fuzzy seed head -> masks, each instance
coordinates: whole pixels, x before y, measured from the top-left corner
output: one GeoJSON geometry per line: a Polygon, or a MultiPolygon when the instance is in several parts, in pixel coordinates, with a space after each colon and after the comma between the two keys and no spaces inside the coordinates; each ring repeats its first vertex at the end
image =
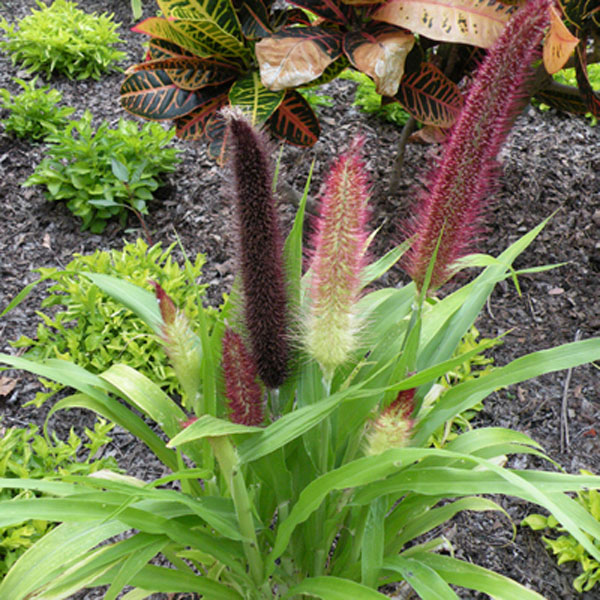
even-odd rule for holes
{"type": "Polygon", "coordinates": [[[479,231],[486,197],[493,187],[499,170],[496,158],[518,114],[530,96],[525,87],[531,77],[533,61],[541,56],[540,46],[549,18],[550,0],[530,0],[515,13],[479,68],[462,111],[444,148],[441,160],[430,179],[429,192],[422,197],[419,208],[408,229],[410,234],[417,234],[416,241],[405,257],[404,267],[420,289],[437,243],[441,238],[429,290],[436,290],[451,277],[453,264],[468,252],[474,238],[479,231]]]}
{"type": "Polygon", "coordinates": [[[314,254],[311,263],[312,275],[310,291],[310,310],[305,341],[306,350],[321,366],[327,375],[331,375],[336,367],[346,361],[350,353],[355,347],[360,324],[355,311],[355,306],[360,294],[360,276],[365,265],[368,237],[366,226],[368,215],[369,183],[361,155],[363,139],[358,137],[352,143],[348,151],[335,162],[326,180],[313,242],[314,254]]]}
{"type": "Polygon", "coordinates": [[[263,422],[263,411],[262,390],[257,381],[258,373],[256,366],[246,348],[240,335],[228,328],[222,339],[222,359],[226,396],[228,400],[231,421],[240,424],[257,426],[263,422]]]}
{"type": "Polygon", "coordinates": [[[412,389],[401,391],[394,402],[387,407],[369,426],[366,436],[366,445],[365,454],[369,456],[378,455],[389,449],[405,447],[409,443],[414,423],[411,417],[414,409],[414,397],[416,389],[412,389]]]}
{"type": "Polygon", "coordinates": [[[287,299],[283,263],[283,245],[272,190],[272,172],[270,155],[266,141],[241,114],[229,111],[225,116],[228,120],[231,162],[234,179],[234,193],[238,227],[238,252],[244,304],[243,313],[252,355],[261,378],[268,388],[278,388],[285,380],[289,353],[287,333],[288,316],[287,311],[287,299]]]}

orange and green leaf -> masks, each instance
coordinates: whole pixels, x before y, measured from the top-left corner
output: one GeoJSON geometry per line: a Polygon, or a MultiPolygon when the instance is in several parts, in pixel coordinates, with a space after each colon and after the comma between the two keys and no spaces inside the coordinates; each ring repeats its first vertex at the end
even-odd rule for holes
{"type": "Polygon", "coordinates": [[[137,72],[147,70],[165,70],[174,85],[182,89],[192,91],[207,86],[216,86],[233,80],[238,76],[238,72],[229,64],[212,58],[194,58],[182,57],[180,58],[166,58],[149,61],[132,67],[129,72],[137,72]]]}
{"type": "Polygon", "coordinates": [[[497,0],[390,0],[373,14],[374,19],[399,26],[434,40],[467,44],[485,48],[490,48],[503,30],[511,15],[517,10],[517,6],[506,6],[497,0]]]}
{"type": "Polygon", "coordinates": [[[411,115],[424,124],[442,127],[448,127],[452,125],[460,113],[464,101],[458,86],[450,80],[434,65],[430,63],[421,63],[418,71],[405,74],[400,84],[399,90],[395,97],[411,115]]]}
{"type": "Polygon", "coordinates": [[[165,71],[146,71],[133,73],[126,78],[121,87],[121,104],[124,109],[138,116],[153,120],[167,120],[181,117],[191,112],[206,101],[214,92],[212,87],[210,92],[182,90],[175,85],[165,71]]]}
{"type": "Polygon", "coordinates": [[[160,9],[164,15],[171,19],[180,20],[186,20],[209,21],[213,23],[223,32],[237,39],[241,39],[241,31],[239,22],[233,6],[229,0],[158,0],[158,4],[160,9]]]}
{"type": "Polygon", "coordinates": [[[203,104],[199,106],[192,112],[180,118],[174,120],[176,128],[176,136],[181,139],[186,140],[198,140],[206,137],[206,128],[208,123],[218,112],[222,108],[228,105],[228,97],[226,91],[209,99],[203,104]]]}
{"type": "Polygon", "coordinates": [[[284,99],[268,122],[271,132],[276,136],[285,140],[293,145],[304,146],[312,146],[317,141],[320,134],[320,128],[318,120],[307,101],[297,92],[288,90],[284,99]]]}
{"type": "Polygon", "coordinates": [[[265,122],[273,113],[281,103],[285,95],[284,91],[275,91],[269,90],[262,85],[258,71],[251,71],[243,77],[237,80],[229,91],[229,100],[231,105],[240,107],[243,111],[251,120],[252,124],[259,124],[265,122]]]}

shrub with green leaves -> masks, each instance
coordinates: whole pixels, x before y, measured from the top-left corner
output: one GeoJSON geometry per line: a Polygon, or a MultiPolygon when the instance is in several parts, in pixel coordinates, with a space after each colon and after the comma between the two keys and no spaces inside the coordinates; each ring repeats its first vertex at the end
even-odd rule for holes
{"type": "MultiPolygon", "coordinates": [[[[520,523],[529,527],[535,531],[549,530],[554,534],[559,533],[558,537],[543,537],[546,548],[555,555],[558,565],[572,561],[580,562],[582,573],[573,580],[573,587],[580,593],[591,590],[600,580],[600,562],[593,557],[557,520],[553,515],[531,514],[520,523]]],[[[575,499],[592,518],[600,523],[600,493],[593,489],[577,493],[575,499]]],[[[597,537],[592,539],[595,547],[600,548],[600,541],[597,537]]],[[[589,471],[581,470],[582,474],[593,475],[589,471]]]]}
{"type": "MultiPolygon", "coordinates": [[[[80,437],[71,429],[67,442],[62,441],[53,433],[52,441],[37,433],[38,428],[32,424],[25,428],[5,428],[0,425],[0,477],[9,479],[13,478],[46,479],[52,477],[68,475],[89,475],[101,469],[117,470],[117,464],[113,457],[95,459],[97,452],[112,440],[107,435],[115,425],[100,419],[95,423],[93,431],[86,427],[85,432],[88,441],[83,443],[80,437]]],[[[17,525],[5,527],[0,526],[0,580],[23,553],[47,532],[54,528],[54,524],[46,520],[34,519],[17,525]]],[[[36,491],[5,488],[0,491],[0,500],[36,498],[44,495],[36,491]]]]}
{"type": "Polygon", "coordinates": [[[61,128],[66,126],[68,117],[74,112],[74,108],[68,107],[57,107],[63,96],[58,90],[52,89],[48,86],[36,87],[37,77],[28,82],[18,78],[13,79],[24,90],[21,94],[14,96],[6,89],[0,89],[1,108],[10,111],[8,117],[0,122],[4,125],[5,131],[14,133],[17,137],[38,140],[42,139],[50,133],[54,133],[61,128]]]}
{"type": "MultiPolygon", "coordinates": [[[[150,247],[140,238],[134,243],[127,243],[122,250],[101,251],[85,256],[77,254],[64,270],[53,268],[38,269],[41,279],[54,281],[37,314],[41,318],[35,339],[22,335],[12,346],[28,349],[25,356],[34,359],[57,358],[74,361],[95,373],[100,373],[117,361],[133,365],[142,373],[161,384],[164,391],[181,395],[177,379],[161,345],[152,331],[142,320],[102,291],[81,273],[86,272],[117,276],[146,289],[152,289],[151,281],[157,281],[193,319],[197,318],[205,286],[197,284],[205,259],[201,253],[183,269],[171,257],[174,244],[163,250],[160,243],[150,247]],[[58,306],[58,312],[46,310],[58,306]]],[[[50,391],[38,393],[33,403],[39,406],[64,386],[44,380],[50,391]]]]}
{"type": "Polygon", "coordinates": [[[376,87],[374,82],[365,74],[351,69],[347,69],[339,75],[339,78],[354,81],[358,83],[355,93],[355,97],[353,105],[358,106],[361,111],[365,113],[374,115],[384,120],[400,126],[404,125],[411,116],[398,102],[393,102],[386,104],[382,104],[382,96],[376,92],[376,87]]]}
{"type": "Polygon", "coordinates": [[[47,155],[23,185],[45,185],[46,197],[50,201],[65,200],[70,211],[82,219],[82,230],[88,229],[95,233],[102,232],[110,218],[117,217],[123,227],[130,211],[139,214],[147,214],[147,202],[153,199],[153,193],[163,182],[161,174],[174,171],[178,159],[176,149],[167,146],[174,134],[174,130],[165,130],[161,125],[154,123],[144,124],[140,130],[135,122],[121,119],[116,129],[110,129],[105,121],[94,131],[91,112],[87,111],[79,121],[70,121],[67,127],[48,136],[46,140],[49,144],[47,155]]]}
{"type": "Polygon", "coordinates": [[[118,26],[113,20],[112,15],[88,14],[77,8],[77,4],[63,0],[56,0],[49,6],[37,0],[38,10],[33,9],[31,13],[18,22],[18,27],[12,25],[4,18],[0,16],[0,29],[4,31],[7,41],[0,41],[0,48],[9,54],[13,63],[19,63],[30,72],[42,72],[49,76],[54,72],[62,73],[71,79],[101,78],[102,73],[113,67],[115,63],[125,57],[125,53],[115,49],[114,45],[122,41],[116,31],[118,26]]]}

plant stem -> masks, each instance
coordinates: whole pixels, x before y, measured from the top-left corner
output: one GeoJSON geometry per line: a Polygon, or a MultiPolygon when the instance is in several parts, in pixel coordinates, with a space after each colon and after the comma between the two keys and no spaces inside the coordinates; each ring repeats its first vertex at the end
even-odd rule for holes
{"type": "Polygon", "coordinates": [[[251,575],[258,589],[262,586],[264,569],[262,558],[260,554],[250,502],[243,475],[236,452],[228,437],[227,436],[209,438],[212,447],[223,474],[229,486],[237,515],[240,532],[244,539],[243,544],[244,550],[249,566],[251,575]]]}
{"type": "Polygon", "coordinates": [[[387,194],[391,196],[396,194],[400,178],[401,171],[404,160],[405,152],[408,139],[415,129],[416,127],[416,122],[415,118],[411,116],[405,124],[402,130],[398,144],[398,150],[393,164],[387,194]]]}

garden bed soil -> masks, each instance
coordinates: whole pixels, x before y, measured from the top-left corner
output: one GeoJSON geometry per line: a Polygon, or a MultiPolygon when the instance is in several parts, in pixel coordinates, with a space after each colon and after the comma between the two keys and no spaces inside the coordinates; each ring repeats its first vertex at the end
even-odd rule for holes
{"type": "MultiPolygon", "coordinates": [[[[492,352],[496,365],[503,365],[527,353],[600,334],[600,127],[591,127],[584,119],[528,107],[519,119],[501,156],[502,174],[499,187],[488,209],[487,222],[476,250],[495,255],[551,214],[553,218],[515,265],[520,268],[551,263],[567,263],[560,268],[520,278],[521,295],[509,280],[498,286],[476,325],[485,338],[504,334],[504,344],[492,352]]],[[[11,137],[0,129],[0,198],[2,202],[2,225],[0,229],[0,312],[25,285],[37,278],[32,268],[66,266],[74,253],[88,254],[98,249],[116,249],[144,234],[133,216],[125,230],[112,222],[101,236],[80,230],[79,224],[63,203],[48,203],[41,189],[20,187],[44,155],[44,146],[11,137]]],[[[367,165],[372,177],[372,228],[380,228],[371,253],[378,258],[400,239],[401,225],[422,182],[424,171],[439,148],[414,144],[408,146],[397,193],[388,195],[387,187],[400,133],[397,127],[361,113],[352,104],[355,83],[337,80],[323,90],[333,98],[333,106],[320,109],[322,136],[313,149],[284,148],[282,178],[295,189],[302,190],[312,160],[316,165],[310,193],[315,198],[331,160],[358,132],[365,137],[367,165]]],[[[555,373],[491,394],[475,421],[478,426],[502,426],[522,431],[541,444],[549,456],[573,474],[584,468],[600,475],[600,374],[595,366],[583,366],[568,372],[555,373]]],[[[208,284],[208,298],[215,305],[233,281],[232,207],[223,191],[224,172],[209,159],[201,142],[177,142],[183,162],[169,178],[146,218],[153,241],[168,246],[179,236],[188,254],[203,253],[207,256],[203,282],[208,284]]],[[[572,563],[558,566],[548,554],[539,535],[520,527],[514,540],[509,520],[497,513],[465,513],[433,533],[446,536],[455,547],[457,556],[507,575],[553,600],[600,598],[600,589],[579,596],[570,585],[580,568],[572,563]]],[[[57,75],[49,83],[63,94],[63,103],[77,108],[74,119],[90,109],[97,125],[104,119],[114,126],[124,114],[119,105],[120,73],[111,73],[99,80],[71,81],[57,75]]],[[[35,378],[10,370],[0,375],[0,407],[3,427],[42,423],[49,407],[22,407],[41,388],[35,378]]],[[[20,306],[0,320],[0,352],[16,353],[9,343],[23,335],[34,336],[39,318],[35,314],[44,296],[44,287],[39,285],[20,306]]],[[[88,12],[114,12],[128,57],[121,67],[143,60],[142,36],[130,32],[131,11],[125,0],[82,0],[79,6],[88,12]]],[[[146,449],[125,432],[117,432],[109,450],[129,473],[147,480],[163,475],[160,464],[149,461],[146,449]]],[[[78,432],[93,423],[93,415],[73,409],[54,416],[50,425],[63,437],[72,426],[78,432]]],[[[21,92],[11,77],[27,77],[2,54],[0,58],[0,85],[15,94],[21,92]]],[[[33,0],[3,0],[2,6],[11,20],[24,16],[35,4],[33,0]]],[[[505,497],[499,500],[517,525],[534,507],[505,497]]],[[[552,468],[533,456],[511,457],[512,466],[552,468]]],[[[393,286],[408,280],[398,267],[385,276],[384,285],[393,286]]],[[[280,205],[281,218],[289,228],[295,207],[285,199],[280,205]]],[[[101,592],[81,592],[72,598],[100,598],[101,592]]],[[[485,595],[462,591],[462,598],[481,598],[485,595]]],[[[391,588],[390,596],[402,597],[391,588]]]]}

